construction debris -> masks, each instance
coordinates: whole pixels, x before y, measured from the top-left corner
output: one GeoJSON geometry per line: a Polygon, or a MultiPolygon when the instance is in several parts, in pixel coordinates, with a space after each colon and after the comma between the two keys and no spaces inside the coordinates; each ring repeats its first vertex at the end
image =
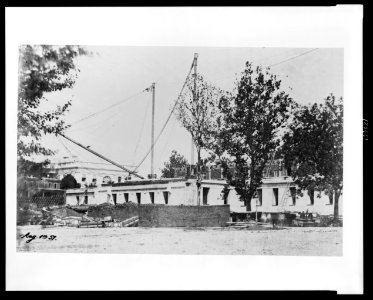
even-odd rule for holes
{"type": "Polygon", "coordinates": [[[18,209],[17,214],[17,225],[37,225],[44,217],[42,212],[36,208],[31,206],[30,207],[20,208],[18,209]]]}
{"type": "MultiPolygon", "coordinates": [[[[79,228],[90,228],[119,227],[132,227],[139,226],[140,217],[135,211],[131,211],[125,215],[121,214],[117,214],[114,210],[107,210],[105,214],[95,214],[88,216],[88,210],[84,213],[79,213],[70,206],[59,206],[44,208],[40,209],[33,205],[20,207],[17,211],[17,225],[24,225],[65,226],[79,228]]],[[[248,213],[241,218],[233,213],[231,221],[223,224],[230,228],[243,229],[265,229],[276,228],[285,226],[310,227],[341,226],[343,219],[341,218],[336,222],[333,215],[326,216],[315,213],[310,213],[307,211],[300,213],[285,213],[283,219],[281,214],[271,214],[268,218],[257,218],[256,214],[248,213]],[[259,222],[260,220],[265,222],[259,222]]],[[[106,203],[99,206],[114,206],[110,204],[106,203]]],[[[140,221],[144,224],[144,218],[140,221]]]]}
{"type": "Polygon", "coordinates": [[[139,221],[139,217],[137,216],[135,216],[121,222],[121,227],[133,227],[137,226],[139,221]]]}
{"type": "Polygon", "coordinates": [[[247,228],[251,225],[250,222],[227,222],[227,225],[232,228],[247,228]]]}
{"type": "Polygon", "coordinates": [[[94,227],[110,227],[112,226],[108,226],[108,223],[113,221],[111,217],[107,218],[101,219],[96,218],[96,219],[89,217],[87,215],[83,215],[77,227],[91,228],[94,227]]]}
{"type": "Polygon", "coordinates": [[[293,224],[294,226],[303,227],[314,227],[319,226],[320,222],[320,217],[318,214],[308,213],[308,210],[306,213],[302,212],[303,213],[296,213],[296,216],[294,220],[293,219],[293,224]]]}
{"type": "Polygon", "coordinates": [[[274,226],[269,223],[263,222],[257,222],[253,220],[249,220],[251,221],[243,222],[228,222],[226,223],[229,228],[244,229],[264,229],[271,228],[274,226]]]}
{"type": "Polygon", "coordinates": [[[132,217],[123,221],[113,219],[112,216],[106,216],[102,218],[96,218],[88,217],[88,211],[84,214],[76,212],[70,207],[65,206],[63,207],[44,208],[40,209],[29,208],[19,211],[26,216],[21,220],[23,224],[50,226],[56,227],[57,226],[65,226],[78,228],[119,227],[133,227],[138,225],[139,221],[139,217],[137,216],[132,217]]]}

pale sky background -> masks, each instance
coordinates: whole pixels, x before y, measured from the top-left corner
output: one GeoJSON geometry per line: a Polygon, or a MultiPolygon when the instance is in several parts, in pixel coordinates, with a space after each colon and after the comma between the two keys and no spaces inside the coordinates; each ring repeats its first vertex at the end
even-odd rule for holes
{"type": "MultiPolygon", "coordinates": [[[[151,139],[151,93],[142,91],[154,82],[156,83],[155,102],[155,137],[159,133],[169,114],[172,106],[180,91],[193,60],[194,53],[198,53],[198,72],[208,81],[223,89],[231,91],[237,74],[242,73],[246,60],[265,67],[275,65],[270,69],[282,79],[282,88],[287,91],[294,100],[303,104],[314,102],[320,102],[332,92],[337,98],[343,96],[343,49],[319,49],[300,56],[311,49],[299,48],[208,48],[180,47],[146,47],[90,46],[86,48],[94,52],[94,56],[85,56],[75,59],[80,72],[74,88],[44,95],[48,98],[48,105],[54,106],[72,99],[72,105],[64,120],[73,125],[65,134],[85,145],[90,145],[92,149],[125,166],[134,166],[138,164],[150,148],[151,139]],[[121,101],[122,103],[102,112],[106,108],[121,101]],[[94,117],[79,121],[85,117],[97,112],[94,117]]],[[[160,176],[160,171],[174,149],[184,155],[190,162],[191,154],[191,139],[186,130],[181,127],[173,116],[162,135],[155,146],[154,164],[155,172],[160,176]]],[[[70,156],[63,144],[72,152],[84,160],[100,160],[90,153],[66,140],[48,135],[43,141],[46,146],[58,151],[56,157],[70,156]]],[[[150,173],[150,154],[138,170],[144,177],[150,173]]]]}

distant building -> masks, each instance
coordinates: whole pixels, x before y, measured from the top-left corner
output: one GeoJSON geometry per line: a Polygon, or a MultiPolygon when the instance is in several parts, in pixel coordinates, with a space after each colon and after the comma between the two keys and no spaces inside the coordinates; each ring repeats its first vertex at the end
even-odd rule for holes
{"type": "MultiPolygon", "coordinates": [[[[281,212],[293,212],[300,213],[302,212],[317,213],[321,215],[332,215],[334,212],[334,199],[331,198],[323,192],[320,193],[316,192],[311,193],[303,190],[300,196],[297,192],[297,187],[293,181],[291,175],[294,167],[290,168],[286,168],[282,160],[276,158],[272,163],[267,165],[264,170],[262,184],[258,189],[256,194],[251,201],[251,210],[254,212],[258,212],[266,214],[281,212]]],[[[231,205],[231,211],[238,212],[244,212],[246,209],[242,201],[240,206],[237,201],[232,200],[230,203],[231,205]]],[[[341,195],[339,199],[339,214],[343,216],[343,196],[341,195]]],[[[228,199],[232,199],[230,194],[228,199]]]]}
{"type": "MultiPolygon", "coordinates": [[[[196,165],[190,165],[180,168],[175,168],[175,178],[165,178],[149,180],[139,180],[135,178],[129,181],[124,179],[128,174],[108,164],[97,164],[66,160],[54,165],[54,169],[61,177],[68,173],[72,174],[82,186],[78,189],[69,189],[66,193],[66,203],[72,205],[82,204],[93,205],[108,202],[115,204],[130,202],[140,204],[188,205],[197,205],[196,165]],[[98,183],[96,187],[89,185],[94,181],[98,183]]],[[[292,168],[286,169],[283,161],[277,159],[267,165],[263,172],[263,182],[251,201],[251,212],[260,212],[262,215],[281,212],[302,212],[317,213],[323,215],[333,215],[334,207],[333,200],[323,193],[316,193],[311,194],[305,191],[300,195],[296,193],[296,187],[291,177],[292,168]]],[[[234,187],[228,186],[222,167],[219,163],[212,163],[201,167],[202,175],[202,180],[200,192],[200,205],[220,205],[229,204],[232,212],[242,213],[247,212],[245,203],[239,199],[234,187]],[[223,187],[228,187],[228,192],[223,196],[223,187]]],[[[232,162],[229,166],[229,172],[235,177],[235,166],[232,162]]],[[[343,215],[343,199],[342,195],[339,200],[340,214],[343,215]]]]}
{"type": "Polygon", "coordinates": [[[65,193],[65,190],[60,190],[60,180],[55,178],[50,178],[46,177],[40,178],[21,176],[17,178],[17,195],[21,197],[45,196],[48,196],[65,193]]]}
{"type": "MultiPolygon", "coordinates": [[[[210,165],[205,165],[201,166],[201,170],[202,176],[203,179],[224,180],[225,180],[224,176],[223,175],[223,169],[221,165],[219,164],[208,164],[210,165]]],[[[197,170],[197,169],[196,165],[189,165],[189,164],[183,167],[175,168],[174,167],[175,174],[175,178],[196,178],[197,170]]],[[[230,168],[228,169],[233,170],[234,170],[234,164],[231,164],[230,168]]]]}
{"type": "Polygon", "coordinates": [[[111,164],[100,161],[86,161],[81,159],[76,156],[66,156],[61,159],[55,160],[50,164],[50,168],[48,172],[51,175],[49,176],[61,179],[68,174],[74,175],[73,176],[82,187],[95,186],[99,186],[103,184],[114,183],[118,183],[123,182],[131,178],[128,173],[121,169],[111,164]]]}

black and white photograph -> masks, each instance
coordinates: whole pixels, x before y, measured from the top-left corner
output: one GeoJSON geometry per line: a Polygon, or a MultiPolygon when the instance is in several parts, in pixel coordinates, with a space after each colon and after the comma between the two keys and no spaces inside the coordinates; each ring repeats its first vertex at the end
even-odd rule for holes
{"type": "Polygon", "coordinates": [[[343,49],[249,48],[123,47],[91,47],[64,45],[21,45],[20,52],[18,120],[17,211],[18,251],[127,253],[298,255],[342,255],[343,209],[343,49]]]}
{"type": "MultiPolygon", "coordinates": [[[[16,99],[5,99],[16,108],[12,126],[16,129],[12,155],[16,161],[12,182],[14,199],[6,199],[12,210],[13,245],[14,255],[83,255],[87,259],[96,253],[106,257],[131,255],[173,257],[230,257],[234,259],[299,259],[341,260],[351,246],[346,239],[351,202],[363,202],[357,197],[350,199],[346,188],[352,184],[346,177],[346,132],[352,133],[346,126],[346,110],[353,105],[361,105],[358,98],[349,100],[351,93],[346,84],[346,61],[350,50],[341,44],[295,43],[275,46],[264,43],[233,45],[186,44],[182,45],[158,44],[92,43],[78,37],[72,40],[54,38],[52,42],[34,39],[12,44],[12,56],[17,63],[12,70],[16,99]]],[[[221,276],[228,276],[229,271],[221,269],[221,276]]],[[[299,276],[308,270],[299,270],[299,276]]]]}

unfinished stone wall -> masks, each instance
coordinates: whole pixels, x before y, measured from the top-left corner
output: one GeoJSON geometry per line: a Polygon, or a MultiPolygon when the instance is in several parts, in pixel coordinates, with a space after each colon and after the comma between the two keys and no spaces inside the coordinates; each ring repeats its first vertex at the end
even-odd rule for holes
{"type": "Polygon", "coordinates": [[[131,203],[127,203],[115,205],[105,203],[100,205],[94,206],[90,206],[88,209],[88,216],[94,218],[103,218],[109,216],[110,216],[114,219],[121,221],[125,220],[132,217],[140,215],[139,214],[139,205],[131,203]]]}
{"type": "Polygon", "coordinates": [[[142,227],[217,227],[226,226],[226,222],[229,222],[230,212],[229,205],[203,206],[174,206],[146,204],[140,205],[127,204],[115,205],[101,205],[89,207],[88,216],[96,218],[98,217],[102,218],[109,216],[120,221],[127,219],[134,216],[139,216],[139,226],[142,227]]]}

